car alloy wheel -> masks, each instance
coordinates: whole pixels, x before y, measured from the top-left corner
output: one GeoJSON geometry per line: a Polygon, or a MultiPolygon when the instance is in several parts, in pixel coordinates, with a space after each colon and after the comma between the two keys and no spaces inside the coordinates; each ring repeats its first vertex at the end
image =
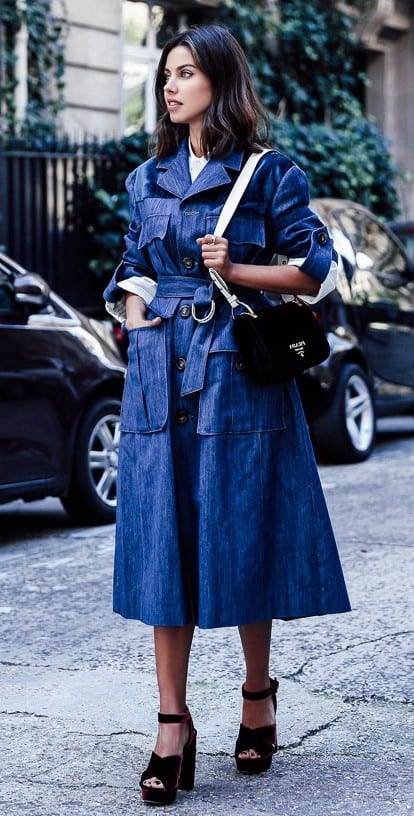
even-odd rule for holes
{"type": "Polygon", "coordinates": [[[109,413],[100,418],[91,432],[88,455],[89,467],[91,480],[95,485],[96,492],[102,503],[112,508],[116,508],[116,486],[120,429],[119,414],[109,413]]]}
{"type": "Polygon", "coordinates": [[[328,462],[350,463],[363,461],[368,458],[374,448],[376,433],[376,420],[372,388],[368,375],[359,365],[352,363],[346,363],[341,369],[333,390],[333,397],[329,409],[311,422],[311,434],[317,456],[328,462]]]}
{"type": "Polygon", "coordinates": [[[118,463],[120,400],[112,397],[100,397],[86,412],[81,421],[75,443],[75,451],[70,482],[67,493],[61,500],[63,505],[73,521],[82,524],[108,524],[114,522],[116,511],[116,484],[118,463]]]}

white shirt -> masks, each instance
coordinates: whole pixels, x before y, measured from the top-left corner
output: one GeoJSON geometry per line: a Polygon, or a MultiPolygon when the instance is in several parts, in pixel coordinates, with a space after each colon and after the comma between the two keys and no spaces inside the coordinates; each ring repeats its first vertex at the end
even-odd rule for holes
{"type": "Polygon", "coordinates": [[[194,182],[197,177],[203,168],[207,163],[209,159],[204,156],[198,157],[195,155],[192,149],[190,138],[188,139],[189,155],[189,169],[192,182],[194,182]]]}

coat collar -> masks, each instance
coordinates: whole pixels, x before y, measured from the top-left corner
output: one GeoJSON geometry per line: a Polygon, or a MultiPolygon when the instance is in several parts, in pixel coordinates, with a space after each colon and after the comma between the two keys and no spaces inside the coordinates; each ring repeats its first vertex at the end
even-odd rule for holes
{"type": "Polygon", "coordinates": [[[236,151],[225,158],[210,159],[192,184],[189,169],[189,156],[187,140],[183,139],[175,153],[160,160],[157,164],[158,177],[157,184],[164,189],[176,196],[184,200],[208,189],[216,188],[231,182],[232,176],[226,171],[231,170],[237,171],[241,168],[243,157],[243,151],[236,151]]]}

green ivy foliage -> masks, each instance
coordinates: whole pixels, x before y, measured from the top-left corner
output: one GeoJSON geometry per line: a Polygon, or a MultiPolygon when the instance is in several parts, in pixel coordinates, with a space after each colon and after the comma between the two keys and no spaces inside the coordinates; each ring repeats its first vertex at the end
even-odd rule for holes
{"type": "Polygon", "coordinates": [[[308,175],[311,197],[330,197],[347,199],[359,202],[384,218],[391,219],[398,210],[398,199],[395,183],[395,174],[383,136],[373,124],[363,118],[338,117],[332,126],[318,123],[305,123],[298,121],[295,117],[283,121],[271,118],[271,127],[274,146],[295,161],[308,175]]]}
{"type": "Polygon", "coordinates": [[[2,0],[0,7],[0,37],[3,33],[3,77],[1,75],[3,134],[6,140],[18,137],[24,139],[34,139],[40,142],[56,132],[56,116],[64,105],[63,97],[65,61],[65,42],[67,31],[63,1],[61,0],[61,17],[56,17],[52,12],[52,0],[29,0],[24,4],[14,0],[2,0]],[[28,101],[23,121],[18,121],[14,97],[16,82],[15,70],[16,64],[16,47],[17,35],[24,24],[27,28],[28,72],[27,87],[28,101]]]}
{"type": "Polygon", "coordinates": [[[393,218],[398,212],[398,199],[396,188],[397,171],[393,164],[385,139],[373,121],[368,121],[362,108],[366,79],[362,63],[362,53],[356,35],[356,17],[373,9],[373,0],[355,0],[345,3],[316,0],[244,0],[226,0],[217,11],[217,20],[228,25],[243,46],[253,72],[257,88],[270,115],[274,146],[289,154],[308,174],[313,196],[334,196],[356,200],[368,206],[380,217],[393,218]]]}
{"type": "Polygon", "coordinates": [[[123,237],[127,231],[129,222],[129,208],[128,195],[125,188],[126,175],[148,158],[148,136],[143,130],[118,141],[111,141],[99,149],[100,155],[104,155],[108,160],[111,168],[110,181],[105,187],[98,187],[91,181],[90,186],[94,195],[94,205],[92,209],[89,228],[91,240],[91,259],[89,263],[89,268],[93,274],[100,278],[108,279],[113,271],[114,267],[118,264],[124,248],[123,237]]]}

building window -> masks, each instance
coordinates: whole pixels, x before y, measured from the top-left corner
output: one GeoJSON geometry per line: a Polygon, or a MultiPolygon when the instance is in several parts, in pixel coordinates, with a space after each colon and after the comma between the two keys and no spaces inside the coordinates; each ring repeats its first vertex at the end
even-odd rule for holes
{"type": "MultiPolygon", "coordinates": [[[[140,0],[122,0],[123,18],[123,129],[127,135],[143,127],[149,133],[153,132],[157,119],[157,109],[154,94],[154,80],[162,48],[167,40],[178,31],[187,28],[190,23],[191,0],[171,3],[170,0],[164,0],[165,5],[152,3],[151,0],[144,2],[140,0]]],[[[216,5],[219,0],[206,0],[201,5],[209,4],[216,5]]],[[[194,0],[196,6],[202,0],[194,0]]]]}
{"type": "Polygon", "coordinates": [[[152,132],[156,122],[157,114],[154,93],[154,79],[161,52],[157,42],[157,35],[162,25],[164,14],[162,6],[144,2],[134,2],[130,0],[123,0],[123,30],[124,34],[123,51],[123,128],[126,135],[144,127],[147,132],[152,132]]]}

